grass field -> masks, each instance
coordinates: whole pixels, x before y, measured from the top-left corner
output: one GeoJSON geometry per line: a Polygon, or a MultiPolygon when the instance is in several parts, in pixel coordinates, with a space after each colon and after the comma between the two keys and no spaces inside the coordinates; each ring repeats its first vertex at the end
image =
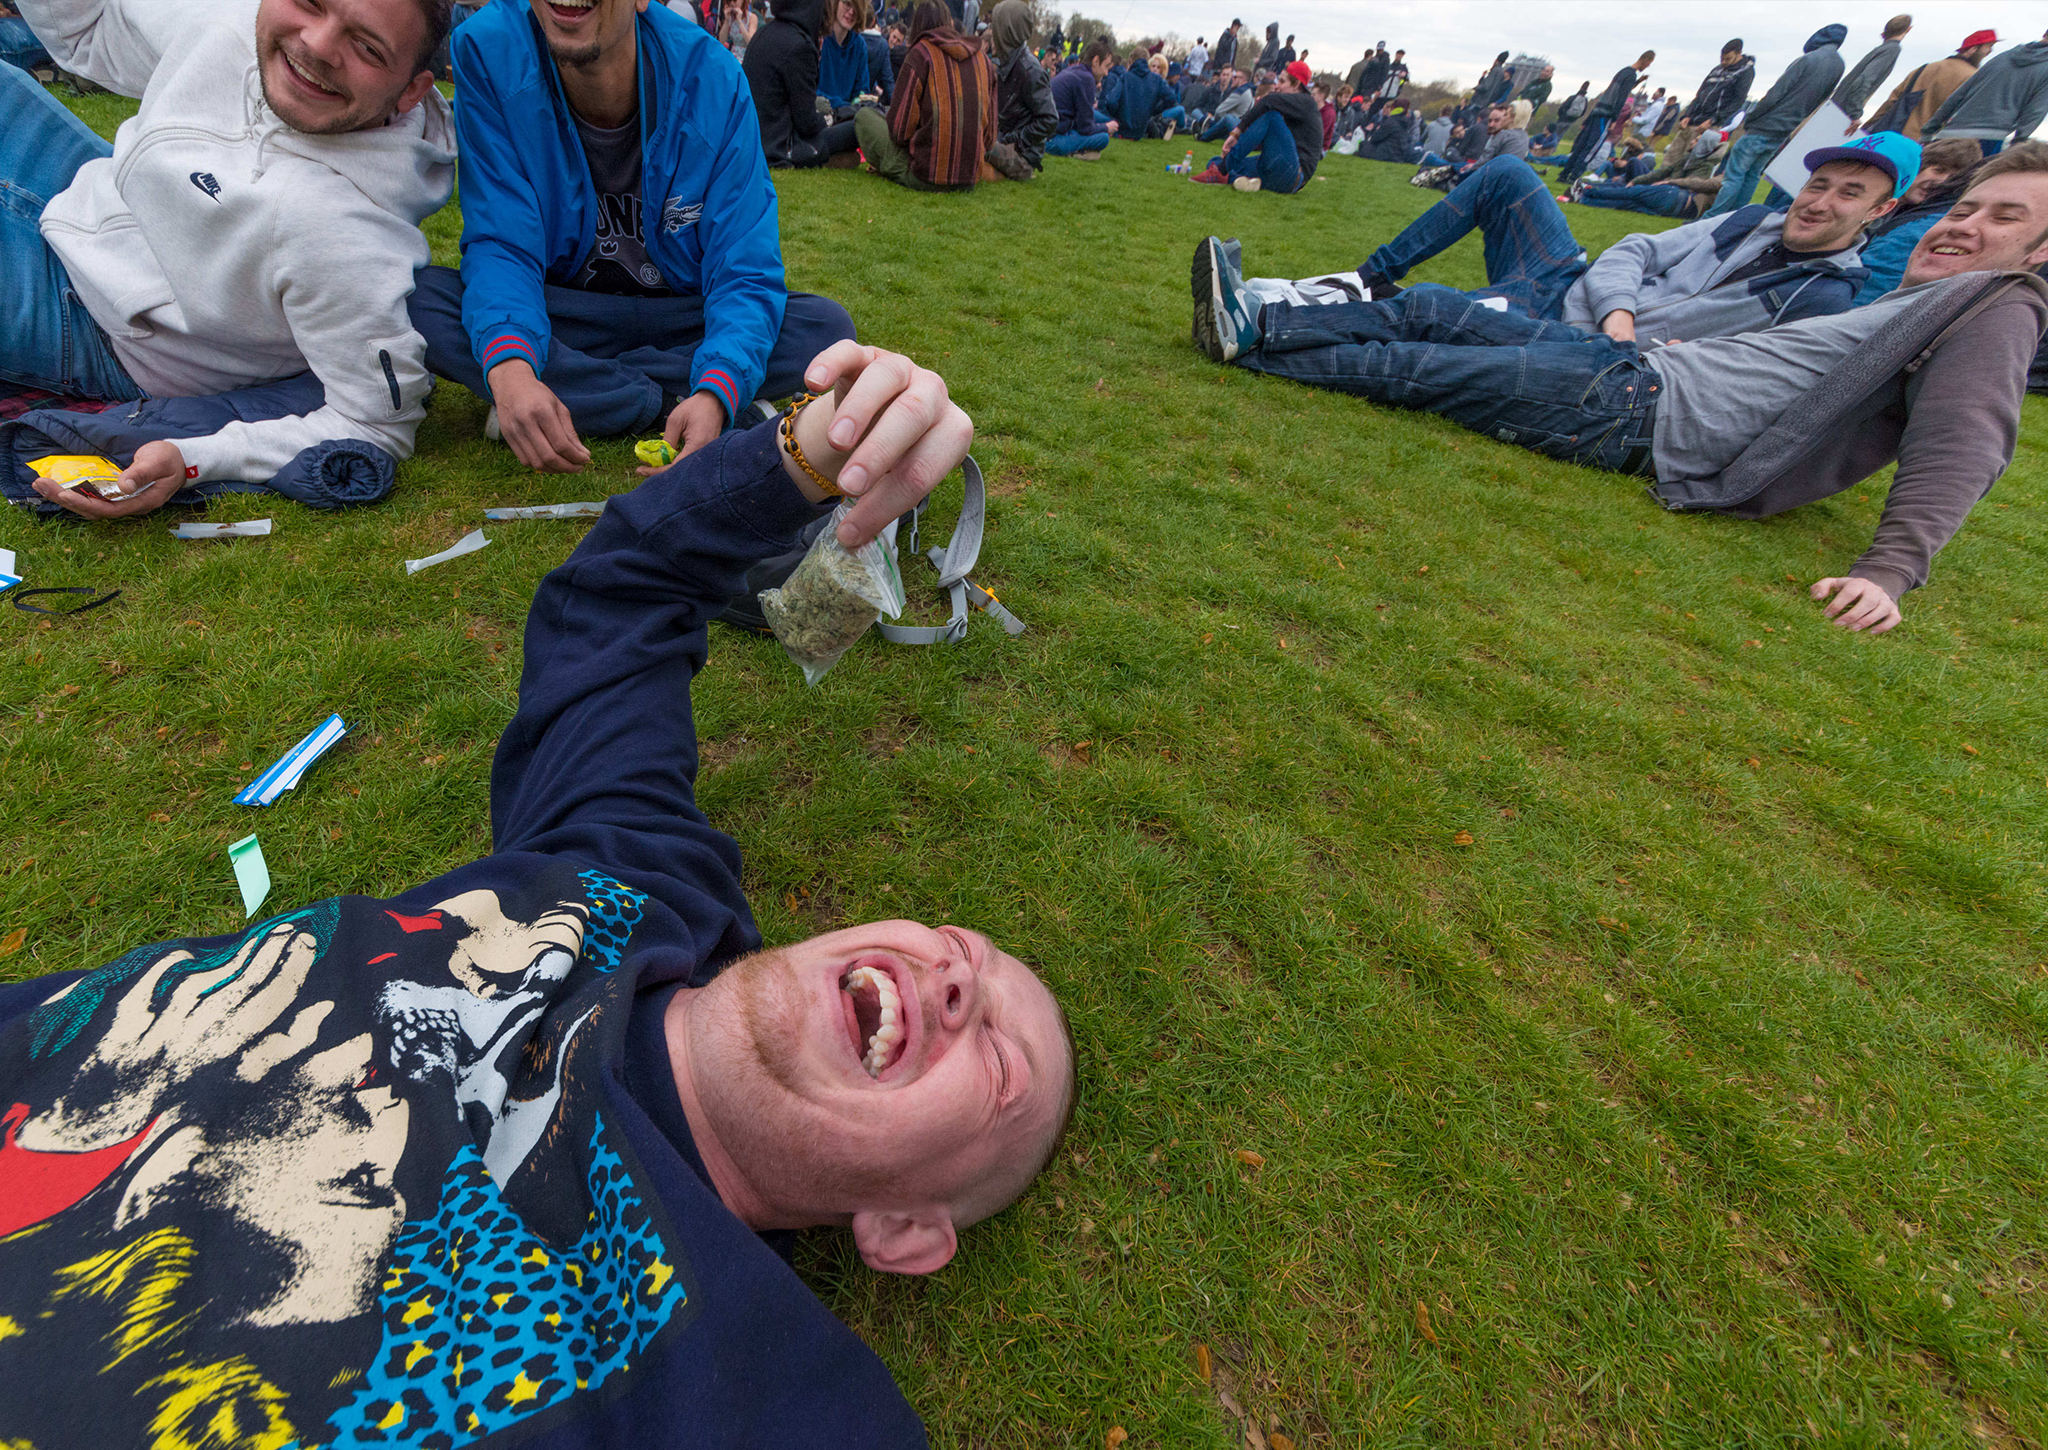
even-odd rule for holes
{"type": "MultiPolygon", "coordinates": [[[[1426,419],[1210,365],[1188,345],[1188,254],[1205,232],[1241,236],[1252,273],[1293,276],[1354,263],[1430,200],[1395,168],[1333,156],[1301,197],[1245,196],[1163,174],[1183,144],[1116,144],[1099,165],[1054,161],[1039,182],[932,197],[842,171],[778,177],[790,283],[843,300],[864,336],[940,368],[972,415],[994,495],[981,575],[1031,627],[1014,641],[981,617],[963,647],[896,651],[870,639],[811,691],[773,644],[721,633],[697,690],[705,809],[739,839],[768,939],[890,914],[978,925],[1043,969],[1081,1035],[1084,1091],[1070,1150],[1015,1210],[967,1235],[957,1264],[925,1281],[873,1277],[836,1235],[806,1243],[808,1280],[884,1356],[941,1447],[1186,1446],[1368,1445],[2037,1446],[2048,1440],[2048,1101],[2043,660],[2048,411],[2031,399],[2015,464],[1884,638],[1831,629],[1804,591],[1866,546],[1886,479],[1765,524],[1665,514],[1632,481],[1557,464],[1426,419]]],[[[514,701],[525,602],[583,525],[496,524],[487,551],[408,579],[400,562],[450,545],[494,505],[592,498],[633,484],[627,443],[602,443],[585,477],[539,478],[480,436],[484,404],[444,385],[388,504],[335,517],[245,496],[211,515],[277,519],[269,539],[178,544],[159,520],[77,527],[0,517],[30,583],[119,586],[117,607],[53,624],[8,610],[0,646],[0,934],[26,932],[0,969],[8,978],[93,965],[142,942],[240,925],[225,845],[260,829],[281,905],[344,891],[387,895],[486,850],[487,764],[514,701]],[[354,734],[275,810],[235,808],[234,789],[332,710],[354,734]]],[[[1589,248],[1659,222],[1573,209],[1589,248]]],[[[1483,281],[1476,241],[1419,275],[1463,286],[1483,281]]],[[[430,223],[438,259],[455,260],[456,218],[430,223]]],[[[80,104],[109,133],[122,105],[80,104]]]]}

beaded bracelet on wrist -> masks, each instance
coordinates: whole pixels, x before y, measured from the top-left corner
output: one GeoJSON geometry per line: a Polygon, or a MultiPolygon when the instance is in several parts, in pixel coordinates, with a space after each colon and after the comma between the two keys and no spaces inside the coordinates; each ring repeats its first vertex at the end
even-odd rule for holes
{"type": "Polygon", "coordinates": [[[834,482],[824,477],[806,458],[795,436],[795,419],[804,407],[816,400],[817,395],[806,392],[791,402],[778,426],[779,437],[799,469],[813,481],[828,497],[837,498],[846,497],[845,492],[834,482]]]}

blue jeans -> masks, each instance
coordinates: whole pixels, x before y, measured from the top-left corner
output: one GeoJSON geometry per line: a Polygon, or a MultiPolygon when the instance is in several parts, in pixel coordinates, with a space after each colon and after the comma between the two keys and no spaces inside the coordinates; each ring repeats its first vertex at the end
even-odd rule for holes
{"type": "Polygon", "coordinates": [[[1549,193],[1542,177],[1519,158],[1501,156],[1476,167],[1443,198],[1371,255],[1366,268],[1393,282],[1420,263],[1444,251],[1476,227],[1482,232],[1490,290],[1532,318],[1560,318],[1565,294],[1589,266],[1560,209],[1549,193]]]}
{"type": "Polygon", "coordinates": [[[1423,168],[1434,168],[1455,164],[1434,150],[1425,150],[1418,164],[1423,168]]]}
{"type": "Polygon", "coordinates": [[[1761,137],[1745,134],[1731,149],[1724,167],[1722,187],[1713,204],[1702,214],[1703,218],[1726,214],[1750,202],[1766,167],[1784,142],[1783,137],[1761,137]]]}
{"type": "MultiPolygon", "coordinates": [[[[579,433],[603,437],[643,432],[663,422],[663,407],[692,391],[694,354],[704,335],[703,298],[695,295],[660,298],[623,297],[547,285],[543,290],[552,335],[547,364],[539,375],[568,410],[579,433]]],[[[416,272],[416,287],[408,305],[412,324],[427,341],[427,368],[489,398],[484,368],[477,363],[462,318],[463,283],[459,271],[431,265],[416,272]]],[[[835,301],[799,292],[788,297],[781,332],[768,358],[758,397],[777,398],[803,391],[803,372],[813,358],[833,342],[855,337],[850,317],[835,301]]]]}
{"type": "Polygon", "coordinates": [[[1173,125],[1178,128],[1184,128],[1189,120],[1185,107],[1173,106],[1160,113],[1157,119],[1163,122],[1173,125]]]}
{"type": "Polygon", "coordinates": [[[1627,185],[1612,183],[1596,183],[1585,187],[1578,198],[1581,205],[1626,210],[1666,217],[1682,217],[1696,194],[1679,187],[1665,184],[1627,185]]]}
{"type": "Polygon", "coordinates": [[[1226,174],[1232,179],[1257,174],[1263,190],[1290,193],[1299,190],[1304,183],[1297,146],[1283,118],[1277,112],[1269,112],[1241,130],[1225,162],[1226,174]]]}
{"type": "Polygon", "coordinates": [[[1237,359],[1241,366],[1390,405],[1436,413],[1479,433],[1573,463],[1647,475],[1655,407],[1662,383],[1634,345],[1556,323],[1495,311],[1454,289],[1423,284],[1381,302],[1304,306],[1269,304],[1259,311],[1260,344],[1237,359]]]}
{"type": "Polygon", "coordinates": [[[0,17],[0,60],[26,70],[36,65],[49,63],[50,57],[26,21],[16,16],[0,17]]]}
{"type": "Polygon", "coordinates": [[[1216,117],[1204,129],[1199,138],[1203,142],[1208,143],[1223,139],[1237,129],[1240,123],[1241,117],[1233,115],[1216,117]]]}
{"type": "Polygon", "coordinates": [[[43,240],[37,225],[47,203],[67,188],[82,165],[111,155],[111,148],[24,70],[0,64],[0,378],[62,395],[123,402],[142,395],[75,292],[62,262],[43,240]]]}
{"type": "Polygon", "coordinates": [[[1105,150],[1111,138],[1106,131],[1084,136],[1080,132],[1070,131],[1055,135],[1047,141],[1044,148],[1047,154],[1057,156],[1071,156],[1079,152],[1096,152],[1105,150]]]}

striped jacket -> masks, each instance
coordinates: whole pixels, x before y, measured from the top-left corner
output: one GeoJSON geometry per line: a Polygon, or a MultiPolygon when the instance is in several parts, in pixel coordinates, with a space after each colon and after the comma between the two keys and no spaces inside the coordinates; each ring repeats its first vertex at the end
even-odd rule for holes
{"type": "Polygon", "coordinates": [[[997,139],[997,111],[994,68],[981,47],[955,31],[929,31],[910,49],[897,76],[896,98],[888,116],[889,133],[908,153],[910,171],[921,179],[935,186],[970,186],[977,180],[984,155],[997,139]]]}

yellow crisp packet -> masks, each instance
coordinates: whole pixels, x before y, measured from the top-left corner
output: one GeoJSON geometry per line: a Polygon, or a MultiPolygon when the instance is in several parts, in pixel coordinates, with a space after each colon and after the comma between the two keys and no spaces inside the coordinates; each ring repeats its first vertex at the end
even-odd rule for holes
{"type": "Polygon", "coordinates": [[[674,448],[663,439],[651,439],[636,444],[634,451],[637,458],[645,465],[658,468],[665,467],[674,461],[676,456],[674,448]]]}
{"type": "Polygon", "coordinates": [[[38,475],[67,487],[77,487],[81,485],[118,484],[122,471],[116,464],[102,457],[85,455],[49,455],[29,461],[28,467],[38,475]]]}

